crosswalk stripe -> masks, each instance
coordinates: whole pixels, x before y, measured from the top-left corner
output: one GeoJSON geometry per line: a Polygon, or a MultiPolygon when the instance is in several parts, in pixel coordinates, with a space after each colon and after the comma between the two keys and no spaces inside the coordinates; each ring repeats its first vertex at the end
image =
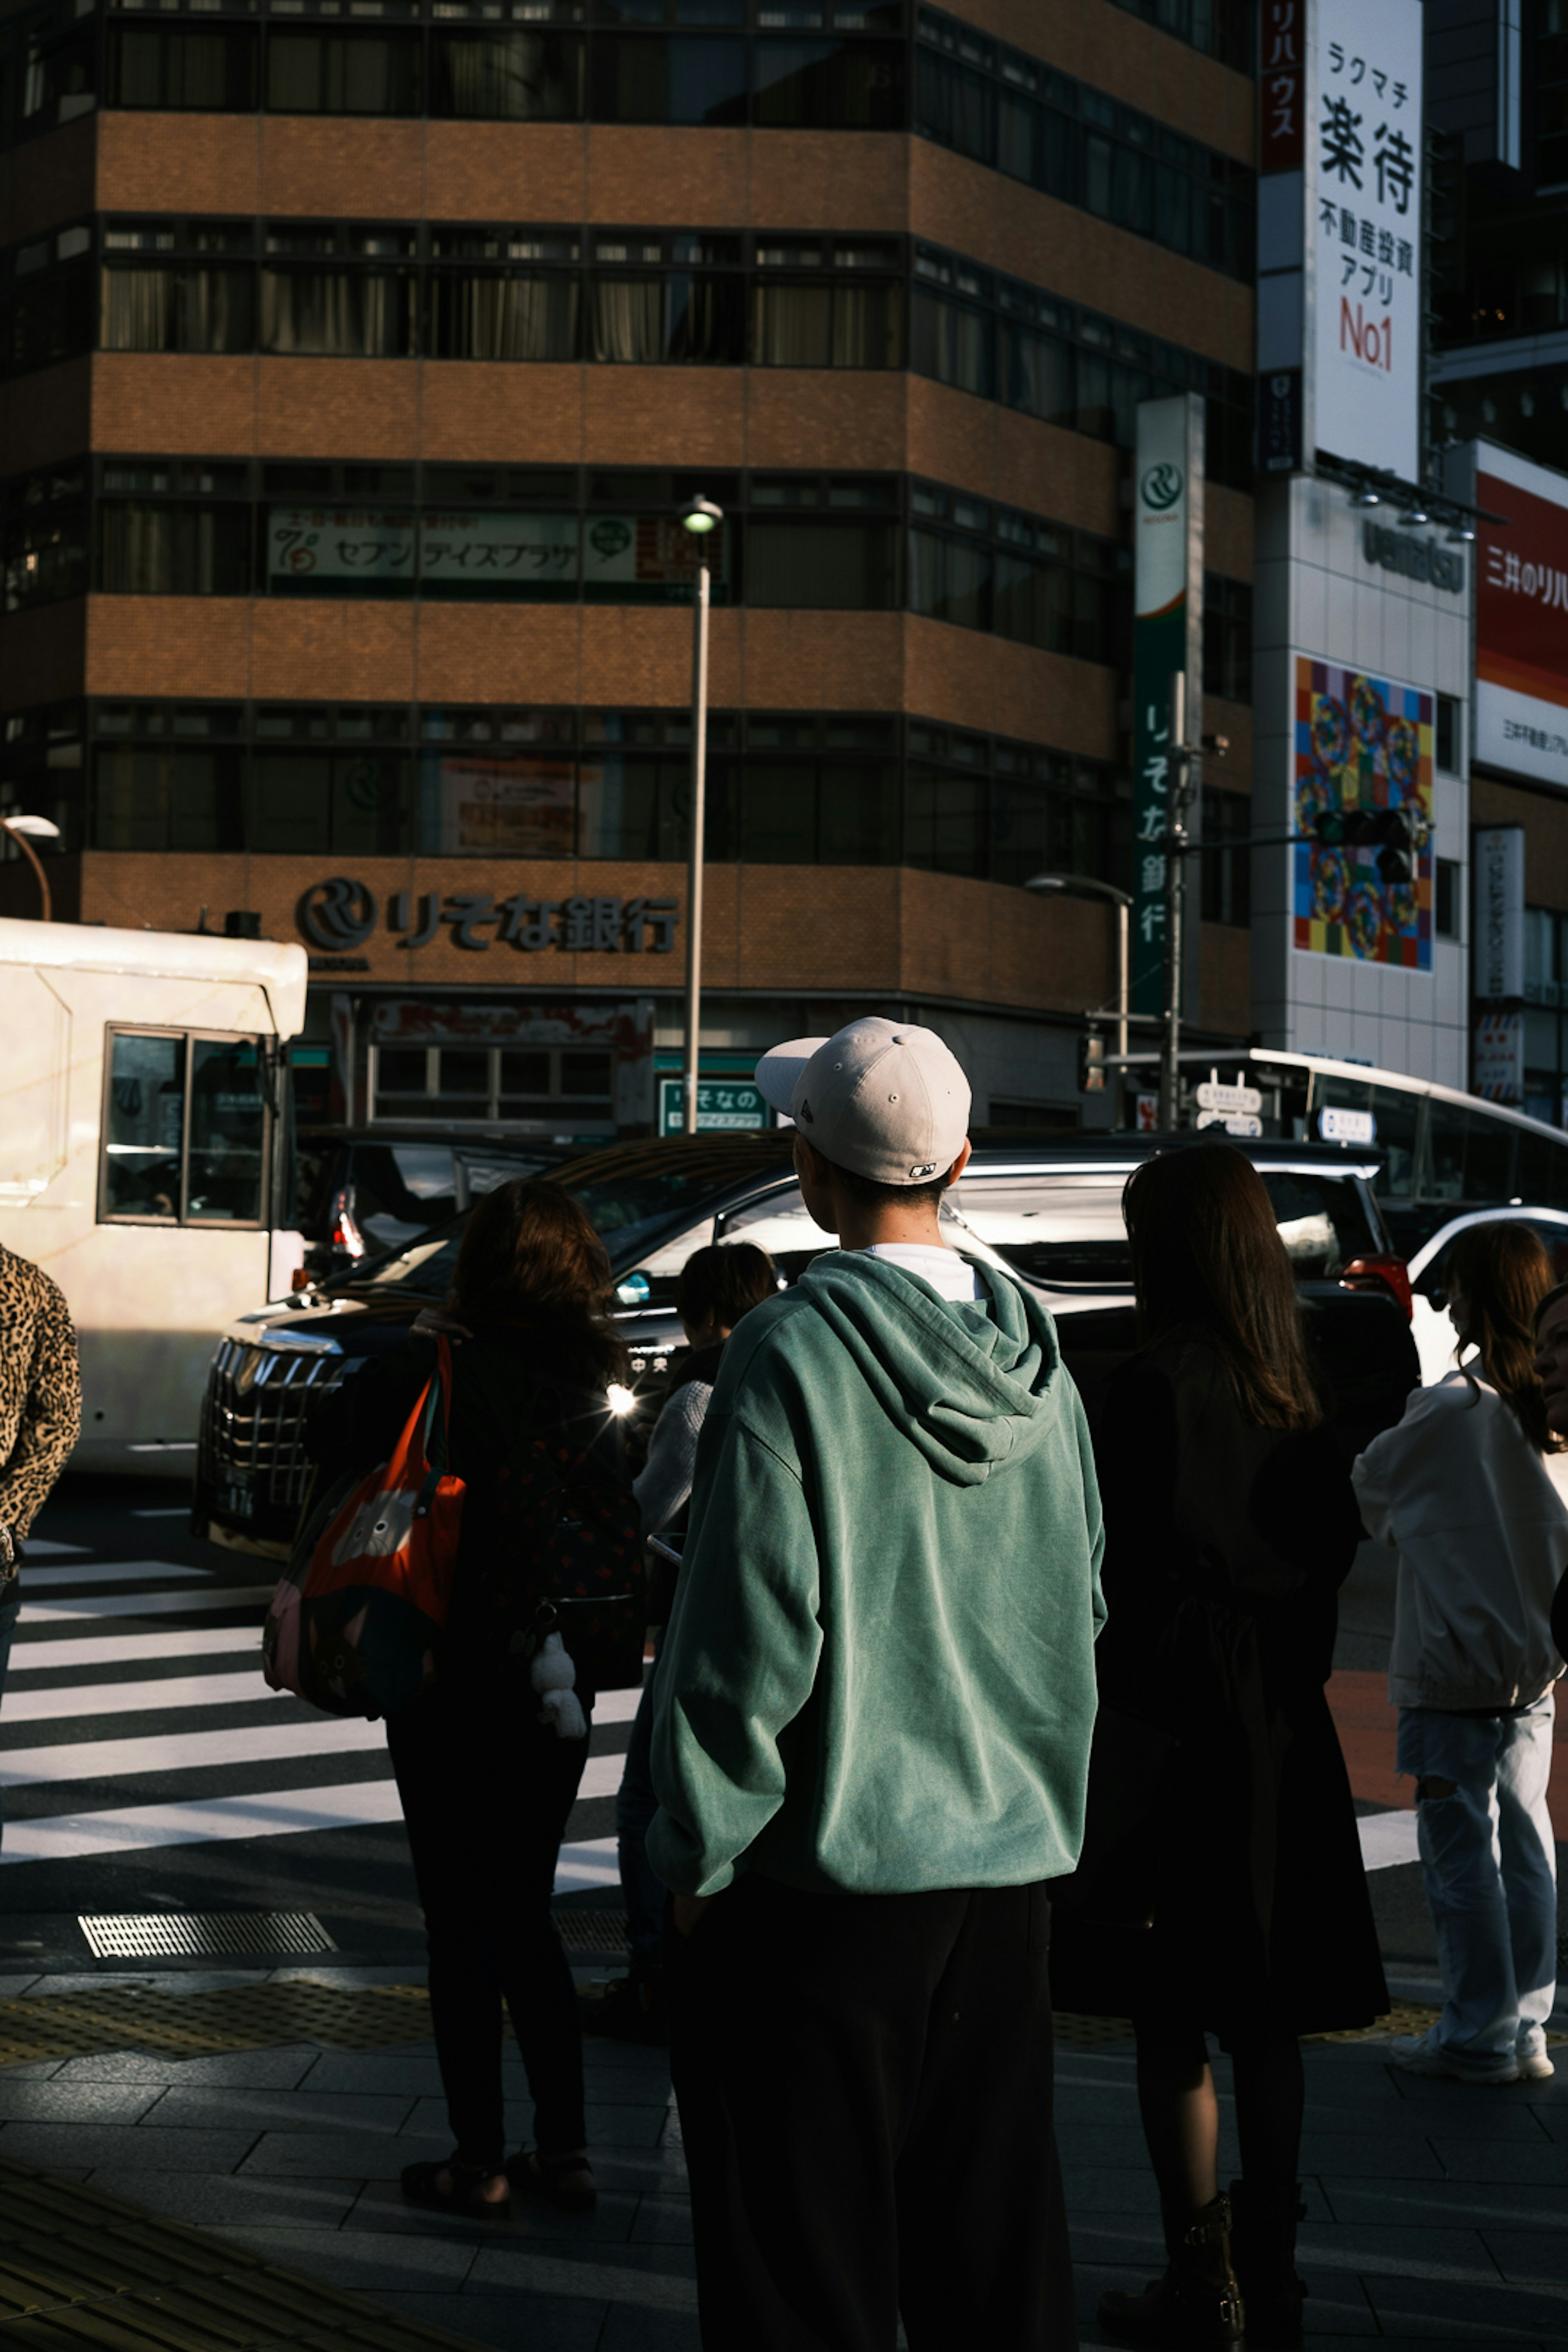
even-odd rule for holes
{"type": "Polygon", "coordinates": [[[142,1595],[120,1593],[65,1601],[23,1602],[17,1622],[23,1626],[122,1616],[139,1617],[255,1605],[270,1599],[276,1585],[271,1584],[223,1588],[195,1592],[164,1592],[142,1595]]]}
{"type": "MultiPolygon", "coordinates": [[[[241,1627],[174,1629],[146,1634],[81,1635],[47,1640],[24,1634],[13,1649],[6,1681],[7,1695],[17,1674],[123,1663],[129,1665],[164,1658],[205,1656],[247,1650],[257,1657],[259,1674],[259,1630],[255,1624],[241,1627]]],[[[11,1702],[8,1694],[4,1706],[8,1711],[11,1702]]]]}
{"type": "Polygon", "coordinates": [[[30,1535],[26,1540],[26,1559],[30,1563],[37,1559],[72,1556],[87,1557],[90,1548],[52,1539],[41,1538],[30,1535]]]}
{"type": "Polygon", "coordinates": [[[151,1577],[161,1581],[211,1580],[215,1571],[209,1569],[154,1561],[140,1560],[55,1565],[37,1568],[28,1562],[23,1570],[22,1590],[27,1595],[39,1589],[82,1585],[126,1583],[151,1577]]]}
{"type": "Polygon", "coordinates": [[[141,1849],[391,1823],[402,1820],[395,1781],[385,1780],[190,1801],[122,1807],[73,1815],[53,1816],[5,1823],[0,1865],[120,1853],[141,1849]]]}
{"type": "Polygon", "coordinates": [[[279,1761],[310,1756],[385,1748],[385,1728],[381,1722],[313,1715],[307,1721],[195,1733],[164,1733],[98,1742],[63,1742],[31,1748],[0,1751],[0,1786],[11,1787],[279,1761]]]}
{"type": "Polygon", "coordinates": [[[256,1669],[207,1675],[87,1684],[40,1690],[7,1691],[0,1716],[0,1737],[9,1726],[20,1723],[60,1721],[120,1714],[246,1704],[289,1696],[272,1691],[256,1669]]]}

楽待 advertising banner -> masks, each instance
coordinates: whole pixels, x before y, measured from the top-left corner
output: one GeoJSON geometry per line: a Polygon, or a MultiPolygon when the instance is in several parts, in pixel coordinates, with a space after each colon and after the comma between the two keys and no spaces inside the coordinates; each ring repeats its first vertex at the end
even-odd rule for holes
{"type": "Polygon", "coordinates": [[[1415,481],[1420,465],[1423,5],[1418,0],[1312,0],[1315,26],[1315,92],[1307,141],[1306,199],[1314,252],[1314,315],[1309,337],[1313,364],[1314,436],[1317,449],[1415,481]]]}
{"type": "Polygon", "coordinates": [[[1480,509],[1508,517],[1506,524],[1479,520],[1476,557],[1477,677],[1473,750],[1479,762],[1568,788],[1568,478],[1487,443],[1478,447],[1475,499],[1480,509]]]}
{"type": "Polygon", "coordinates": [[[1196,396],[1184,394],[1138,404],[1134,478],[1134,609],[1133,845],[1131,999],[1135,1013],[1158,1014],[1164,1007],[1166,835],[1172,821],[1171,790],[1174,776],[1170,733],[1170,694],[1173,673],[1187,677],[1189,737],[1200,729],[1204,410],[1196,396]]]}

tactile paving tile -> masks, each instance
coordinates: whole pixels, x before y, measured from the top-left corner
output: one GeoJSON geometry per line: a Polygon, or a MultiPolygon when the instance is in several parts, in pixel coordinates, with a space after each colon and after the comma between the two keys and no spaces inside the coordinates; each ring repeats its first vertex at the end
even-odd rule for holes
{"type": "MultiPolygon", "coordinates": [[[[1395,2035],[1425,2033],[1441,2014],[1437,2007],[1397,2001],[1387,2013],[1365,2028],[1323,2032],[1302,2037],[1308,2042],[1358,2042],[1395,2035]]],[[[1062,2012],[1055,2017],[1057,2042],[1066,2048],[1092,2049],[1132,2042],[1133,2027],[1128,2020],[1078,2015],[1062,2012]]],[[[1545,2037],[1550,2044],[1568,2043],[1568,2034],[1552,2032],[1545,2037]]]]}
{"type": "Polygon", "coordinates": [[[368,2301],[282,2269],[217,2238],[166,2221],[98,2191],[0,2160],[0,2345],[30,2346],[37,2352],[267,2352],[267,2347],[290,2347],[290,2352],[474,2352],[466,2338],[384,2312],[368,2301]]]}
{"type": "Polygon", "coordinates": [[[363,2051],[425,2040],[430,2033],[427,1996],[423,1986],[337,1987],[307,1979],[177,1993],[153,1987],[118,1987],[0,2001],[0,2064],[121,2049],[138,2049],[181,2057],[316,2040],[334,2048],[363,2051]]]}

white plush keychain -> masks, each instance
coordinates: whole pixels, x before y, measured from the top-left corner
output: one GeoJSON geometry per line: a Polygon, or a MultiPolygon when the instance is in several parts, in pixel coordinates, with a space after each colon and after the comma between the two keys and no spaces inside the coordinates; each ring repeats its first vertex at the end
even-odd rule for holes
{"type": "Polygon", "coordinates": [[[548,1633],[531,1663],[531,1679],[533,1689],[542,1696],[539,1720],[553,1727],[559,1738],[578,1739],[587,1737],[588,1726],[575,1691],[575,1666],[557,1631],[548,1633]]]}

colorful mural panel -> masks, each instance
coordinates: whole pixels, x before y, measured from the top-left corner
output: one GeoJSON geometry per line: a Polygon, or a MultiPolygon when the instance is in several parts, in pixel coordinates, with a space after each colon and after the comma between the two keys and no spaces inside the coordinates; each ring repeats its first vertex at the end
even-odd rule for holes
{"type": "Polygon", "coordinates": [[[1294,850],[1294,944],[1298,950],[1422,971],[1432,969],[1434,698],[1416,688],[1299,656],[1296,665],[1296,698],[1293,830],[1298,835],[1314,833],[1319,816],[1335,811],[1346,816],[1394,809],[1405,811],[1411,835],[1410,877],[1388,882],[1380,872],[1378,845],[1326,846],[1299,842],[1294,850]]]}

